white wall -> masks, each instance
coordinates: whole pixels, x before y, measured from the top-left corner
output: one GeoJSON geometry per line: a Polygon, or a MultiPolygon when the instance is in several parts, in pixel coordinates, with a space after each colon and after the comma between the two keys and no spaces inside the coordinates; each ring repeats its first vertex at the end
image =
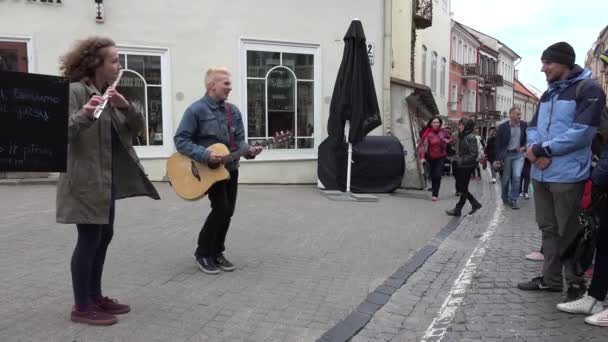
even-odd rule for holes
{"type": "Polygon", "coordinates": [[[435,101],[441,115],[448,115],[448,108],[447,104],[450,90],[449,81],[450,49],[451,33],[451,19],[449,14],[451,1],[448,1],[447,10],[443,10],[442,1],[433,0],[433,19],[432,26],[421,30],[416,31],[417,35],[415,55],[415,82],[424,84],[430,86],[432,55],[433,51],[437,52],[438,56],[437,69],[437,90],[434,94],[435,101]],[[439,88],[440,84],[441,59],[446,58],[445,83],[444,95],[442,97],[439,88]],[[423,82],[422,71],[422,45],[427,46],[426,78],[426,82],[423,82]]]}
{"type": "MultiPolygon", "coordinates": [[[[305,6],[297,6],[278,0],[261,0],[257,1],[237,0],[223,2],[151,0],[105,1],[105,24],[95,24],[95,5],[93,1],[63,1],[62,5],[24,1],[3,1],[1,5],[0,36],[18,36],[31,38],[34,68],[38,73],[58,74],[59,56],[66,52],[75,40],[92,35],[111,36],[120,46],[149,46],[167,49],[169,53],[170,85],[170,114],[173,130],[177,127],[183,112],[188,105],[203,95],[202,72],[211,65],[224,65],[233,70],[233,91],[229,100],[246,110],[242,96],[243,86],[239,73],[239,63],[241,59],[241,38],[245,37],[290,42],[303,42],[318,46],[320,59],[319,81],[321,82],[320,93],[314,104],[319,107],[317,120],[321,126],[314,129],[318,134],[316,146],[327,136],[326,124],[335,78],[342,58],[343,44],[342,39],[352,19],[356,17],[362,21],[368,42],[375,43],[375,63],[372,67],[378,101],[382,105],[383,17],[383,1],[362,0],[308,1],[305,6]]],[[[241,181],[270,183],[279,182],[316,182],[316,150],[304,155],[296,155],[290,158],[265,158],[263,153],[258,161],[242,163],[241,181]]],[[[164,156],[144,160],[144,164],[152,179],[160,179],[165,175],[164,156]]],[[[382,132],[380,127],[374,133],[378,134],[382,132]]]]}

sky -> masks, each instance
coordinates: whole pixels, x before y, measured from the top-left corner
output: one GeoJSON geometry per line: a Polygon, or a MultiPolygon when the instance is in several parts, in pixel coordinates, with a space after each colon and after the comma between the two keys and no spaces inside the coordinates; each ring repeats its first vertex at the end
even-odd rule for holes
{"type": "Polygon", "coordinates": [[[499,40],[521,56],[521,61],[515,68],[519,70],[519,78],[522,83],[530,83],[543,92],[548,87],[544,75],[540,70],[541,66],[540,57],[544,49],[556,42],[564,41],[573,46],[576,54],[576,63],[583,66],[587,53],[603,28],[608,24],[608,1],[604,0],[452,0],[451,7],[455,20],[495,38],[499,40]]]}

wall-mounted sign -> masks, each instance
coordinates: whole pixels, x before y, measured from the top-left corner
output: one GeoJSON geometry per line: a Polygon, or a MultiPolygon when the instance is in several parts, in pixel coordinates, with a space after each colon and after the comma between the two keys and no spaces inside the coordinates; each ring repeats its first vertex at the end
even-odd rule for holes
{"type": "Polygon", "coordinates": [[[366,43],[368,56],[369,57],[370,65],[373,65],[374,63],[374,50],[375,48],[374,43],[366,43]]]}
{"type": "Polygon", "coordinates": [[[69,92],[67,79],[53,76],[14,72],[0,72],[0,171],[8,171],[65,172],[67,163],[67,136],[69,92]]]}

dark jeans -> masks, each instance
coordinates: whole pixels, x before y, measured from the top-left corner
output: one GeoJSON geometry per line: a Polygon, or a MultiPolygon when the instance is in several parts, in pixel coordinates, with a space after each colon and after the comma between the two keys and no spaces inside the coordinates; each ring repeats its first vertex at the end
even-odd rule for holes
{"type": "Polygon", "coordinates": [[[197,255],[205,257],[212,257],[225,251],[225,241],[227,233],[235,208],[237,196],[238,180],[238,170],[230,171],[230,179],[225,181],[218,182],[211,187],[208,193],[208,196],[211,203],[211,210],[199,234],[198,241],[197,255]]]}
{"type": "Polygon", "coordinates": [[[115,203],[112,199],[110,210],[109,223],[104,225],[90,224],[77,224],[78,237],[76,246],[72,256],[71,263],[72,283],[75,300],[75,304],[80,308],[84,307],[92,298],[98,298],[102,296],[101,283],[102,274],[107,250],[113,236],[113,229],[115,210],[115,203]]]}
{"type": "Polygon", "coordinates": [[[600,225],[597,243],[597,247],[595,257],[595,262],[592,281],[589,290],[589,295],[600,301],[604,301],[608,292],[608,210],[601,210],[600,217],[600,225]]]}
{"type": "Polygon", "coordinates": [[[456,190],[460,193],[460,197],[459,201],[456,206],[458,210],[463,208],[468,198],[470,205],[472,206],[478,206],[479,202],[475,198],[468,190],[468,188],[472,174],[474,173],[475,167],[474,166],[470,167],[456,167],[456,190]]]}
{"type": "Polygon", "coordinates": [[[432,196],[437,197],[439,192],[441,180],[443,174],[444,162],[444,157],[439,159],[433,159],[427,160],[429,167],[429,171],[432,184],[432,196]]]}

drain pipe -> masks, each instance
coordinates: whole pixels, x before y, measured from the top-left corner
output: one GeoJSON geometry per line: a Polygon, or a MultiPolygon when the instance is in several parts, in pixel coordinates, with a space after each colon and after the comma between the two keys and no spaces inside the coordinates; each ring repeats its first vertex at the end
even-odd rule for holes
{"type": "Polygon", "coordinates": [[[384,21],[383,54],[383,100],[383,104],[382,108],[383,112],[384,134],[387,135],[392,135],[392,126],[391,103],[390,81],[391,75],[393,54],[392,49],[392,0],[384,0],[384,21]]]}

